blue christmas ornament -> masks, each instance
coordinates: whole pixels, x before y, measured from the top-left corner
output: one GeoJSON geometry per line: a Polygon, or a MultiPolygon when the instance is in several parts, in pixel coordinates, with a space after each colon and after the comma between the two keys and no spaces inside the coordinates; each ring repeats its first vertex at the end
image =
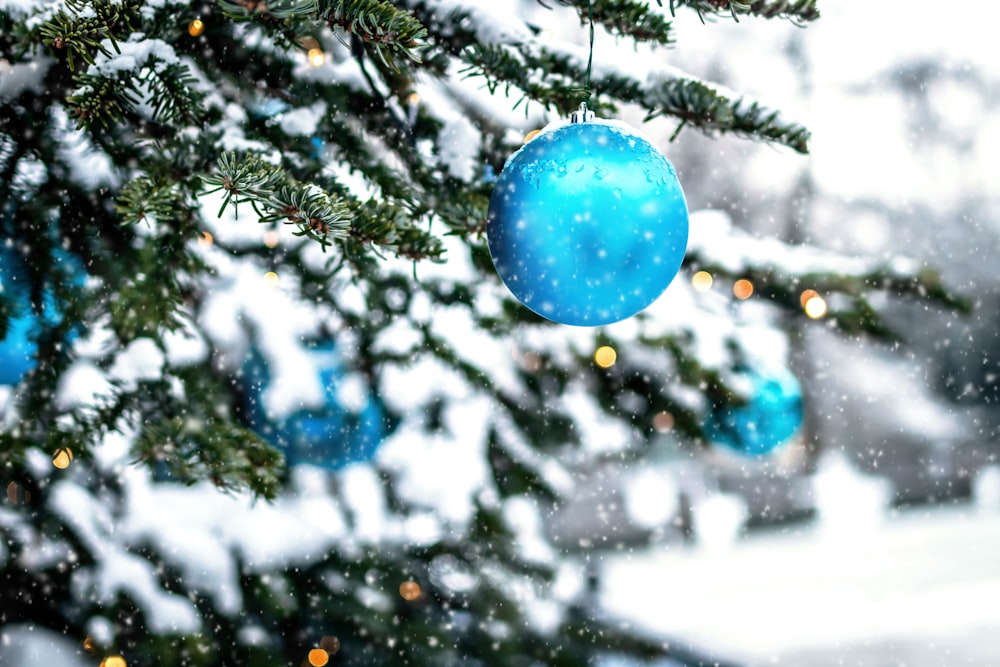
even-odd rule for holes
{"type": "Polygon", "coordinates": [[[800,384],[794,376],[786,370],[760,372],[753,369],[740,369],[737,374],[749,385],[748,402],[742,405],[723,404],[715,406],[708,418],[705,428],[707,439],[746,454],[757,455],[766,454],[786,442],[800,429],[803,419],[803,404],[800,384]]]}
{"type": "Polygon", "coordinates": [[[649,142],[621,124],[597,120],[582,107],[572,121],[536,135],[507,161],[492,192],[487,221],[489,251],[499,275],[516,297],[537,314],[563,324],[593,326],[622,320],[644,309],[662,294],[679,270],[688,240],[688,213],[683,191],[671,163],[649,142]]]}
{"type": "Polygon", "coordinates": [[[321,407],[299,410],[282,419],[269,416],[261,399],[270,382],[270,376],[267,364],[257,350],[252,354],[243,371],[244,401],[251,428],[283,452],[288,465],[308,464],[331,469],[339,469],[350,463],[371,461],[386,434],[384,412],[376,397],[370,394],[364,407],[360,412],[354,412],[340,405],[337,396],[342,370],[334,345],[331,341],[314,342],[308,346],[325,393],[325,403],[321,407]]]}
{"type": "MultiPolygon", "coordinates": [[[[17,385],[26,374],[37,366],[38,346],[36,336],[40,329],[58,326],[63,317],[50,288],[43,292],[43,307],[41,315],[35,312],[31,304],[27,270],[23,258],[10,248],[0,248],[0,287],[9,309],[7,332],[0,331],[0,385],[17,385]]],[[[76,260],[66,253],[60,251],[56,256],[56,260],[70,262],[74,272],[74,282],[83,283],[83,271],[78,268],[76,260]]]]}

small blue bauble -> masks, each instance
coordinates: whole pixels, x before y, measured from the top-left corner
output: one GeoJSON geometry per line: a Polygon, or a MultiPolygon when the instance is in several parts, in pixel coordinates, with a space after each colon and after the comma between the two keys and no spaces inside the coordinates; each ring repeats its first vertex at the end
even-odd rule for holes
{"type": "Polygon", "coordinates": [[[747,403],[741,405],[721,404],[713,409],[706,423],[705,432],[709,440],[729,447],[740,452],[753,455],[766,454],[786,442],[800,429],[803,419],[803,402],[800,384],[794,376],[786,370],[761,372],[751,369],[743,369],[738,372],[749,382],[750,390],[747,403]]]}
{"type": "Polygon", "coordinates": [[[261,397],[270,380],[267,364],[257,351],[252,354],[243,371],[244,401],[251,428],[283,452],[288,465],[309,464],[330,469],[339,469],[350,463],[371,461],[386,434],[384,411],[374,395],[369,395],[366,406],[359,412],[353,412],[339,405],[337,391],[342,371],[338,355],[331,341],[314,342],[308,346],[325,393],[325,404],[319,408],[298,410],[284,419],[273,419],[266,412],[261,397]]]}
{"type": "Polygon", "coordinates": [[[598,120],[566,124],[538,135],[507,160],[493,190],[487,221],[488,245],[495,267],[508,288],[527,307],[545,318],[564,324],[594,326],[622,320],[644,309],[660,296],[678,272],[685,253],[688,235],[688,213],[684,195],[671,163],[645,139],[621,125],[598,120]]]}

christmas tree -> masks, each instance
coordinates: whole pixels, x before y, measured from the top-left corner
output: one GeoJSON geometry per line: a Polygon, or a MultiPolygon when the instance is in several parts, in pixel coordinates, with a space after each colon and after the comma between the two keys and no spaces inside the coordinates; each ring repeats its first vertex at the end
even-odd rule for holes
{"type": "Polygon", "coordinates": [[[875,306],[885,293],[961,305],[919,264],[854,258],[746,234],[719,211],[692,211],[685,266],[663,297],[637,316],[603,327],[562,327],[535,314],[512,297],[495,273],[484,233],[495,178],[530,132],[586,104],[600,116],[650,121],[645,130],[669,156],[668,137],[686,128],[774,143],[792,159],[808,150],[809,131],[763,104],[686,74],[673,13],[692,12],[704,21],[786,19],[805,25],[819,17],[815,1],[608,1],[221,0],[217,3],[89,0],[26,1],[0,3],[0,285],[0,328],[4,337],[0,458],[8,500],[0,517],[0,605],[3,621],[63,632],[105,665],[448,664],[590,664],[605,654],[697,664],[697,656],[595,614],[569,552],[546,539],[544,524],[574,492],[573,470],[605,456],[640,462],[668,433],[672,447],[694,452],[708,445],[714,409],[753,406],[746,369],[785,368],[790,329],[815,320],[842,333],[892,337],[875,306]]]}

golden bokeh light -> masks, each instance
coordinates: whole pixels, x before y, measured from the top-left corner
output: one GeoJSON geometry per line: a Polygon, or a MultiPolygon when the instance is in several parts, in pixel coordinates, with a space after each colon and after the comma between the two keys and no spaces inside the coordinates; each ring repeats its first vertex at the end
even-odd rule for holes
{"type": "Polygon", "coordinates": [[[314,648],[309,651],[308,658],[309,665],[316,667],[322,667],[328,664],[329,660],[329,655],[327,651],[321,648],[314,648]]]}
{"type": "Polygon", "coordinates": [[[616,352],[611,346],[601,346],[594,352],[594,360],[597,365],[603,368],[609,368],[616,362],[617,356],[616,352]]]}
{"type": "Polygon", "coordinates": [[[199,19],[195,19],[190,22],[188,27],[188,31],[191,36],[196,37],[202,34],[204,27],[204,22],[199,19]]]}
{"type": "Polygon", "coordinates": [[[526,144],[536,137],[540,133],[541,129],[536,129],[527,133],[523,140],[523,144],[526,144]]]}
{"type": "Polygon", "coordinates": [[[418,583],[414,581],[404,581],[399,588],[400,595],[404,600],[411,601],[415,600],[421,596],[421,589],[418,583]]]}
{"type": "Polygon", "coordinates": [[[653,423],[655,430],[661,433],[669,431],[672,429],[675,423],[675,417],[669,412],[665,411],[661,411],[654,416],[653,423]]]}
{"type": "Polygon", "coordinates": [[[199,238],[199,243],[206,246],[211,246],[214,242],[214,236],[209,232],[203,230],[199,238]]]}
{"type": "Polygon", "coordinates": [[[127,664],[123,657],[115,655],[116,656],[108,656],[101,662],[100,667],[127,667],[127,664]]]}
{"type": "Polygon", "coordinates": [[[274,248],[279,244],[280,240],[280,234],[275,230],[268,230],[264,235],[263,241],[266,247],[270,248],[274,248]]]}
{"type": "Polygon", "coordinates": [[[692,284],[695,289],[700,292],[706,292],[710,290],[713,284],[713,278],[711,274],[705,271],[699,271],[692,276],[692,284]]]}
{"type": "Polygon", "coordinates": [[[96,644],[92,637],[88,636],[82,641],[82,647],[89,653],[93,654],[96,650],[96,644]]]}
{"type": "Polygon", "coordinates": [[[421,100],[420,95],[416,92],[411,92],[406,99],[406,104],[409,106],[416,106],[420,104],[421,100]]]}
{"type": "Polygon", "coordinates": [[[804,305],[804,309],[807,316],[813,319],[819,319],[826,315],[828,308],[826,301],[820,296],[816,295],[809,299],[804,305]]]}
{"type": "Polygon", "coordinates": [[[54,467],[58,469],[67,469],[73,461],[73,452],[68,448],[59,448],[53,455],[52,459],[54,467]]]}
{"type": "Polygon", "coordinates": [[[264,274],[264,278],[267,282],[272,283],[276,283],[278,280],[278,275],[274,271],[270,271],[264,274]]]}
{"type": "Polygon", "coordinates": [[[733,293],[736,298],[742,300],[748,299],[752,295],[754,290],[753,285],[749,280],[744,279],[740,279],[733,284],[733,293]]]}
{"type": "Polygon", "coordinates": [[[818,292],[812,289],[805,289],[800,295],[800,303],[804,308],[808,301],[814,297],[819,296],[818,292]]]}
{"type": "Polygon", "coordinates": [[[307,56],[309,64],[314,67],[318,67],[324,64],[325,60],[325,54],[320,48],[312,48],[307,51],[307,56]]]}
{"type": "Polygon", "coordinates": [[[324,636],[319,643],[320,648],[324,650],[329,654],[336,654],[340,648],[340,642],[338,638],[333,636],[324,636]]]}

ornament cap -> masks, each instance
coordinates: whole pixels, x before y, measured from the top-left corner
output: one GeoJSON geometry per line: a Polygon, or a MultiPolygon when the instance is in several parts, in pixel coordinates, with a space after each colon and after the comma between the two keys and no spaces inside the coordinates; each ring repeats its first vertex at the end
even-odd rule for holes
{"type": "Polygon", "coordinates": [[[593,121],[595,118],[595,112],[591,110],[588,110],[586,102],[581,102],[579,108],[575,111],[571,113],[570,119],[571,123],[583,123],[593,121]]]}

